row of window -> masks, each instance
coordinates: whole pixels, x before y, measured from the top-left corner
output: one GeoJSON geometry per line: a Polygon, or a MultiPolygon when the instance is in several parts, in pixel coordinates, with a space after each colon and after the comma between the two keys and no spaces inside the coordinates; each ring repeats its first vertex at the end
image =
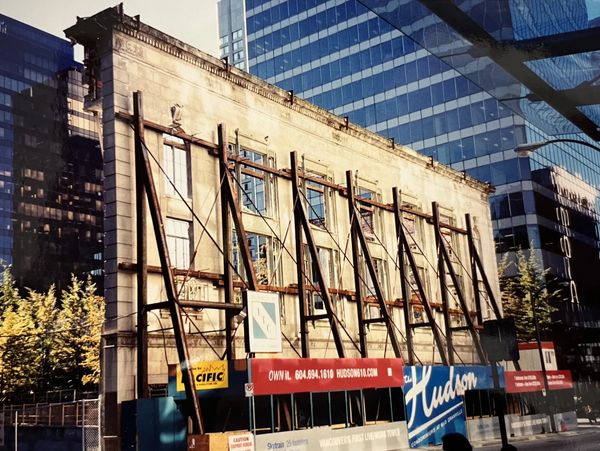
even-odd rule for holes
{"type": "MultiPolygon", "coordinates": [[[[256,277],[258,283],[274,285],[280,282],[279,277],[277,254],[281,251],[272,237],[256,233],[247,233],[247,242],[252,260],[256,277]]],[[[167,217],[166,224],[167,243],[171,260],[171,264],[179,268],[189,268],[190,260],[192,241],[192,222],[167,217]]],[[[340,270],[341,265],[339,252],[327,248],[317,247],[319,262],[330,288],[341,288],[340,270]]],[[[313,311],[321,311],[325,309],[323,298],[316,291],[319,287],[316,267],[313,265],[310,253],[305,249],[304,273],[307,278],[307,283],[313,311]]],[[[388,261],[378,258],[373,258],[373,263],[376,275],[384,296],[389,301],[391,296],[388,261]]],[[[376,298],[375,284],[372,279],[363,260],[361,264],[362,282],[361,291],[366,302],[374,302],[376,298]]],[[[238,276],[243,276],[243,269],[238,238],[234,232],[233,241],[233,266],[238,276]]],[[[410,273],[409,278],[413,300],[419,297],[416,286],[416,278],[410,273]]],[[[419,266],[418,271],[425,284],[427,294],[429,290],[427,275],[427,269],[423,266],[419,266]]],[[[413,219],[408,219],[409,226],[413,219]]]]}
{"type": "MultiPolygon", "coordinates": [[[[288,18],[313,7],[308,5],[313,2],[315,7],[318,2],[315,0],[291,0],[273,6],[260,13],[253,14],[248,6],[248,18],[247,19],[248,35],[288,18]]],[[[330,25],[338,23],[360,14],[366,8],[357,8],[356,1],[352,0],[342,3],[298,22],[303,30],[301,37],[316,33],[330,25]]]]}
{"type": "MultiPolygon", "coordinates": [[[[292,78],[293,87],[296,91],[301,92],[349,75],[371,70],[388,61],[392,61],[405,55],[414,52],[414,47],[406,37],[397,37],[373,45],[365,50],[353,52],[349,55],[336,58],[330,57],[328,62],[302,71],[302,77],[292,78]]],[[[333,35],[316,42],[287,52],[263,62],[252,64],[253,73],[262,78],[269,80],[278,75],[286,77],[293,69],[307,64],[314,59],[318,59],[328,55],[333,55],[342,48],[339,44],[338,35],[333,35]],[[318,46],[318,42],[324,42],[323,46],[318,46]]],[[[394,86],[402,85],[401,80],[417,81],[418,75],[429,76],[445,71],[448,67],[432,57],[419,58],[419,65],[414,61],[406,65],[396,64],[396,68],[386,73],[387,86],[392,86],[392,80],[400,80],[394,86]]],[[[346,48],[357,43],[351,42],[346,48]]],[[[249,47],[250,53],[253,47],[249,47]]]]}
{"type": "MultiPolygon", "coordinates": [[[[415,46],[407,38],[403,39],[397,31],[392,32],[391,28],[387,27],[380,29],[377,19],[366,20],[364,15],[356,25],[343,24],[337,27],[336,31],[324,37],[316,39],[317,34],[309,38],[311,42],[303,45],[297,44],[303,37],[301,25],[294,23],[264,36],[254,38],[249,42],[249,46],[251,58],[261,60],[261,56],[290,44],[294,52],[298,52],[305,57],[301,60],[305,64],[318,59],[326,55],[333,55],[340,50],[347,49],[354,45],[364,42],[381,40],[381,38],[375,38],[386,33],[397,37],[394,41],[384,40],[381,47],[377,47],[380,51],[377,61],[389,60],[393,57],[399,57],[411,50],[415,51],[415,46]]],[[[362,52],[361,61],[365,62],[370,58],[368,48],[366,52],[362,52]]],[[[281,63],[282,57],[275,58],[276,67],[281,63]]]]}
{"type": "Polygon", "coordinates": [[[481,181],[487,182],[495,186],[503,185],[509,183],[516,182],[529,179],[529,173],[525,170],[522,171],[520,165],[520,159],[516,157],[509,160],[500,161],[492,164],[482,165],[468,169],[465,172],[469,175],[481,181]]]}
{"type": "MultiPolygon", "coordinates": [[[[444,164],[451,164],[466,161],[474,158],[493,154],[500,151],[513,150],[517,144],[514,126],[509,126],[500,129],[492,130],[470,136],[465,136],[460,139],[438,144],[432,147],[424,148],[420,152],[435,159],[444,164]]],[[[391,128],[389,133],[395,138],[397,142],[406,142],[401,140],[402,136],[394,133],[399,129],[391,128]]],[[[460,135],[466,134],[463,130],[460,135]]]]}
{"type": "MultiPolygon", "coordinates": [[[[273,198],[272,175],[252,166],[256,164],[273,166],[275,162],[265,154],[242,148],[237,153],[243,160],[232,169],[240,202],[244,211],[265,215],[272,214],[273,198]]],[[[251,232],[246,235],[258,282],[262,284],[280,284],[278,266],[281,260],[276,257],[281,253],[278,242],[271,236],[251,232]]],[[[166,219],[167,242],[171,257],[171,263],[178,268],[187,268],[191,266],[191,257],[194,244],[192,222],[170,217],[166,219]]],[[[329,230],[332,224],[330,188],[314,180],[304,179],[304,201],[309,221],[315,227],[329,230]]],[[[166,176],[172,180],[180,193],[189,193],[189,161],[185,145],[166,137],[163,149],[166,176]]],[[[419,272],[427,285],[426,259],[421,244],[423,223],[414,215],[405,212],[403,220],[410,247],[416,257],[419,272]]],[[[360,204],[358,210],[361,227],[368,239],[374,241],[383,233],[381,211],[368,205],[360,204]]],[[[332,287],[340,287],[339,254],[332,249],[318,248],[319,259],[332,287]]],[[[374,258],[375,271],[386,297],[390,297],[387,260],[374,258]]],[[[375,300],[374,283],[363,266],[364,295],[367,302],[375,300]]],[[[234,231],[233,264],[238,275],[243,276],[243,270],[240,260],[238,239],[234,231]]],[[[359,186],[357,198],[380,201],[380,197],[375,191],[359,186]]],[[[317,279],[307,251],[306,274],[315,289],[317,279]]],[[[324,309],[323,299],[317,294],[311,293],[312,305],[315,310],[324,309]]],[[[451,248],[456,248],[455,238],[449,230],[444,229],[443,234],[451,248]]],[[[418,297],[415,280],[412,275],[411,289],[414,297],[418,297]]],[[[450,216],[442,215],[441,222],[447,224],[454,223],[450,216]]],[[[312,177],[327,180],[324,174],[308,173],[312,177]]],[[[175,190],[169,191],[170,181],[164,184],[168,194],[173,194],[175,190]]],[[[457,262],[457,255],[451,251],[452,261],[457,262]]],[[[230,151],[235,152],[235,147],[230,145],[230,151]]],[[[448,286],[455,291],[449,279],[448,286]]]]}

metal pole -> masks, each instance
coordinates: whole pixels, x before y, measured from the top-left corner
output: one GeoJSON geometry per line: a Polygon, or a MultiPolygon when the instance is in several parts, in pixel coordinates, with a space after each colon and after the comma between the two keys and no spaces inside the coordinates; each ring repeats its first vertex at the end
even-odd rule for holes
{"type": "Polygon", "coordinates": [[[414,354],[412,330],[410,315],[410,311],[411,291],[409,285],[405,261],[405,243],[400,237],[402,230],[402,214],[400,202],[400,193],[397,187],[393,187],[392,193],[393,197],[396,232],[398,239],[398,265],[400,273],[402,294],[403,298],[403,314],[405,325],[406,339],[408,354],[408,364],[412,366],[415,360],[414,354]]]}
{"type": "MultiPolygon", "coordinates": [[[[325,276],[319,260],[317,247],[315,243],[307,216],[301,202],[296,202],[296,208],[301,220],[303,231],[307,242],[307,246],[311,256],[313,267],[315,271],[320,292],[320,294],[323,299],[337,352],[339,357],[345,357],[345,352],[343,342],[339,330],[340,326],[330,294],[327,280],[325,276]]],[[[290,156],[292,164],[292,168],[297,168],[297,152],[291,152],[290,156]]]]}
{"type": "MultiPolygon", "coordinates": [[[[364,305],[362,295],[362,284],[360,267],[359,248],[358,238],[355,230],[355,224],[358,220],[355,207],[354,198],[354,189],[351,171],[347,171],[346,174],[348,195],[347,196],[350,225],[350,230],[354,280],[355,284],[355,297],[357,308],[357,314],[359,333],[359,344],[361,357],[366,358],[368,354],[364,316],[364,305]]],[[[377,283],[373,280],[373,284],[377,283]]]]}
{"type": "MultiPolygon", "coordinates": [[[[226,303],[232,303],[234,298],[233,279],[233,275],[230,265],[232,253],[232,231],[227,198],[226,184],[222,182],[220,193],[221,215],[223,259],[224,296],[226,303]]],[[[227,160],[227,133],[225,124],[218,124],[218,131],[219,163],[221,181],[225,179],[229,170],[227,160]]],[[[225,342],[227,359],[231,360],[235,358],[235,348],[233,332],[233,317],[237,314],[226,310],[225,315],[225,342]]],[[[242,238],[238,236],[238,241],[242,238]]]]}
{"type": "MultiPolygon", "coordinates": [[[[148,348],[147,315],[146,307],[147,301],[147,249],[146,226],[146,195],[143,181],[144,177],[144,170],[143,163],[140,158],[135,158],[136,187],[136,230],[137,286],[137,329],[136,333],[137,353],[137,398],[148,398],[148,348]]],[[[135,146],[137,155],[143,154],[144,133],[142,92],[134,92],[134,132],[136,136],[135,146]]]]}
{"type": "Polygon", "coordinates": [[[82,451],[85,451],[85,400],[82,400],[82,418],[81,422],[82,428],[82,440],[81,438],[82,451]]]}
{"type": "Polygon", "coordinates": [[[440,225],[439,210],[437,202],[433,202],[432,205],[433,221],[437,251],[438,267],[437,266],[443,309],[443,313],[446,337],[448,357],[448,361],[449,365],[454,365],[454,350],[452,338],[452,330],[447,290],[446,275],[446,270],[443,257],[442,246],[444,246],[443,239],[441,235],[440,225]]]}
{"type": "Polygon", "coordinates": [[[19,410],[15,411],[14,435],[15,451],[18,451],[18,411],[19,410]]]}
{"type": "Polygon", "coordinates": [[[504,399],[500,392],[500,388],[499,377],[498,371],[497,362],[490,362],[491,366],[494,388],[494,397],[495,403],[498,413],[499,424],[502,444],[504,446],[508,444],[508,440],[505,421],[505,410],[504,399]]]}
{"type": "Polygon", "coordinates": [[[161,264],[164,285],[169,304],[170,313],[175,339],[189,410],[192,420],[192,433],[199,434],[205,433],[200,404],[196,394],[193,371],[192,372],[190,355],[185,334],[181,309],[178,303],[178,298],[168,250],[166,234],[159,200],[155,185],[149,158],[143,146],[136,146],[136,157],[144,164],[143,178],[159,256],[161,264]]]}
{"type": "Polygon", "coordinates": [[[547,376],[547,372],[543,354],[541,338],[538,321],[536,304],[534,295],[531,291],[529,292],[532,308],[532,314],[536,336],[536,340],[539,356],[544,385],[544,393],[543,391],[544,403],[546,412],[549,416],[550,421],[550,425],[552,432],[556,431],[553,415],[549,408],[548,404],[549,386],[547,376]]]}
{"type": "Polygon", "coordinates": [[[473,291],[476,309],[478,325],[483,325],[483,318],[481,304],[481,295],[479,289],[479,280],[477,272],[477,264],[475,260],[475,245],[473,229],[470,214],[466,213],[465,218],[467,232],[467,236],[469,251],[469,260],[470,262],[473,291]]]}
{"type": "MultiPolygon", "coordinates": [[[[394,351],[395,357],[400,358],[402,357],[401,349],[398,341],[391,314],[386,303],[380,281],[378,277],[364,232],[358,221],[358,211],[354,203],[352,179],[352,172],[347,170],[346,174],[350,214],[355,220],[351,223],[353,239],[357,237],[362,251],[364,260],[373,285],[374,293],[378,302],[381,318],[370,318],[367,322],[384,322],[386,326],[391,345],[394,351]]],[[[358,268],[355,265],[354,272],[357,273],[358,268]]],[[[359,292],[359,287],[356,287],[356,291],[359,292]]]]}
{"type": "Polygon", "coordinates": [[[298,288],[298,296],[300,319],[300,327],[301,349],[302,357],[306,358],[310,357],[309,332],[306,319],[309,314],[307,306],[307,295],[305,285],[304,264],[305,260],[305,256],[303,238],[303,231],[300,208],[302,208],[300,194],[297,158],[293,157],[291,160],[291,175],[293,199],[294,211],[294,224],[296,252],[296,264],[298,288]]]}

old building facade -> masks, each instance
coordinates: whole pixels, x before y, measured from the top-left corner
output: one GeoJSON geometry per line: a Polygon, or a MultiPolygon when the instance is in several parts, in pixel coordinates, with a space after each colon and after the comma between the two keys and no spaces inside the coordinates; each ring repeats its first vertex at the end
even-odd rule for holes
{"type": "MultiPolygon", "coordinates": [[[[410,302],[403,301],[398,265],[398,246],[391,189],[397,187],[401,194],[404,229],[434,315],[437,330],[443,334],[446,319],[453,327],[466,324],[456,291],[464,293],[472,319],[477,316],[470,273],[465,214],[471,214],[476,245],[488,275],[495,276],[496,266],[488,199],[489,187],[396,143],[368,131],[205,54],[123,14],[121,9],[108,9],[67,29],[68,36],[86,47],[87,73],[92,87],[85,101],[102,106],[104,139],[105,259],[106,317],[102,388],[106,401],[106,436],[119,436],[118,404],[136,396],[136,189],[132,92],[142,92],[145,151],[151,166],[172,266],[177,276],[180,299],[225,302],[223,247],[231,244],[231,267],[237,292],[245,286],[240,230],[234,230],[232,243],[223,243],[222,186],[231,177],[260,290],[279,293],[284,357],[299,356],[300,335],[294,213],[297,201],[304,206],[322,269],[330,289],[335,318],[347,357],[360,356],[355,273],[358,277],[365,320],[380,316],[375,284],[380,286],[405,359],[406,345],[403,309],[406,303],[413,322],[424,321],[423,302],[409,274],[410,302]],[[450,254],[460,288],[446,275],[448,309],[443,309],[431,202],[438,202],[442,238],[450,254]],[[379,284],[374,283],[366,268],[364,251],[354,264],[351,241],[347,170],[358,200],[355,214],[366,239],[379,284]],[[219,174],[219,125],[224,126],[231,176],[219,174]],[[300,188],[299,199],[292,196],[291,151],[298,156],[300,188]]],[[[224,331],[228,325],[223,311],[205,308],[187,311],[183,318],[192,360],[218,360],[225,354],[224,331]]],[[[168,363],[179,363],[170,330],[171,321],[167,310],[155,310],[148,317],[149,350],[148,383],[166,384],[168,363]]],[[[167,300],[151,218],[145,226],[148,239],[148,304],[167,300]]],[[[307,324],[312,357],[337,357],[329,320],[317,318],[307,324]]],[[[383,324],[369,324],[366,330],[369,356],[393,356],[388,330],[383,324]]],[[[303,273],[307,286],[309,315],[326,314],[325,301],[316,291],[315,267],[307,250],[303,273]]],[[[430,328],[414,329],[416,363],[440,363],[430,328]]],[[[467,330],[453,334],[457,363],[477,362],[478,358],[467,330]]],[[[235,357],[245,358],[243,333],[240,328],[235,334],[235,357]]],[[[492,318],[491,299],[482,295],[481,318],[492,318]]],[[[490,278],[493,294],[497,297],[497,280],[490,278]]]]}

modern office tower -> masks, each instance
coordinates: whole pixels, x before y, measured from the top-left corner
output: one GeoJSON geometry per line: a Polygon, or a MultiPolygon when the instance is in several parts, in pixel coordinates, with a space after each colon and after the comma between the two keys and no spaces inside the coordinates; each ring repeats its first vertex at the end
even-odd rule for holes
{"type": "Polygon", "coordinates": [[[102,272],[103,235],[102,212],[102,156],[98,139],[98,120],[94,115],[83,110],[84,89],[81,70],[73,58],[73,52],[70,43],[0,14],[0,209],[0,257],[5,265],[9,265],[19,287],[46,291],[52,283],[59,290],[67,288],[72,273],[81,278],[91,276],[101,291],[103,285],[102,272]]]}
{"type": "MultiPolygon", "coordinates": [[[[521,248],[535,252],[566,289],[563,324],[576,334],[584,316],[588,326],[598,327],[600,285],[595,276],[600,270],[598,254],[598,188],[600,184],[600,153],[578,144],[561,143],[545,146],[527,158],[518,158],[514,151],[516,145],[552,138],[551,134],[572,132],[562,137],[580,137],[579,129],[558,126],[568,121],[536,99],[490,60],[473,60],[467,47],[463,55],[447,41],[448,27],[416,1],[388,2],[346,0],[245,0],[223,0],[219,3],[222,55],[256,75],[341,116],[421,152],[481,180],[490,182],[497,190],[490,203],[499,255],[521,248]],[[573,202],[566,190],[556,188],[565,181],[588,193],[586,207],[573,202]],[[232,43],[248,52],[234,57],[232,43]],[[555,173],[553,185],[540,182],[555,173]]],[[[529,0],[501,0],[491,1],[452,2],[497,40],[522,40],[597,27],[598,19],[584,1],[555,1],[551,10],[541,2],[529,0]]],[[[563,57],[531,61],[526,64],[555,89],[570,88],[599,76],[596,53],[567,54],[563,57]]],[[[600,371],[600,359],[591,355],[577,358],[589,373],[600,371]]],[[[578,108],[598,123],[597,105],[578,108]]]]}

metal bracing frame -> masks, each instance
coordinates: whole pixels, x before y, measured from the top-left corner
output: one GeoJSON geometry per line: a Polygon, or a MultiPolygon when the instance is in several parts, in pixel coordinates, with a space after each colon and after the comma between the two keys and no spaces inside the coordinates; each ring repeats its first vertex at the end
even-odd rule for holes
{"type": "MultiPolygon", "coordinates": [[[[368,356],[365,324],[382,322],[386,324],[396,356],[400,357],[400,347],[369,250],[368,244],[359,220],[357,202],[390,212],[395,215],[404,308],[403,314],[407,333],[408,363],[415,363],[413,333],[415,328],[430,327],[442,362],[448,364],[453,351],[450,340],[446,356],[440,329],[436,324],[431,305],[424,289],[424,284],[402,225],[402,212],[407,211],[434,223],[438,245],[439,262],[443,267],[442,275],[449,271],[456,287],[459,287],[446,249],[443,244],[440,228],[445,228],[468,236],[472,272],[476,280],[478,269],[494,306],[496,316],[500,315],[491,287],[483,271],[483,266],[475,248],[469,219],[466,231],[448,224],[440,225],[436,204],[432,215],[401,207],[398,190],[394,189],[394,204],[390,205],[367,199],[355,199],[351,171],[347,171],[347,187],[311,177],[299,170],[296,152],[291,152],[291,171],[275,169],[252,162],[247,164],[291,181],[294,204],[298,288],[264,286],[266,290],[298,293],[300,307],[302,356],[307,358],[310,354],[307,322],[328,318],[338,355],[344,358],[345,352],[340,333],[341,325],[336,315],[331,293],[336,291],[355,296],[358,302],[362,301],[360,286],[359,262],[354,260],[356,291],[330,290],[321,264],[306,211],[302,201],[301,180],[311,180],[329,187],[348,200],[354,257],[362,250],[382,316],[368,320],[359,318],[359,330],[364,331],[361,335],[360,351],[362,356],[368,356]],[[311,258],[317,280],[317,287],[323,299],[327,313],[322,315],[311,315],[308,306],[307,286],[304,263],[307,250],[311,258]],[[410,289],[408,279],[409,270],[413,273],[428,323],[411,323],[410,310],[410,289]]],[[[182,138],[208,149],[210,154],[218,158],[221,178],[220,186],[224,274],[205,273],[208,277],[225,288],[225,302],[178,300],[174,282],[174,271],[170,266],[158,200],[150,170],[148,150],[144,143],[144,127],[163,132],[162,127],[144,120],[141,111],[141,93],[136,93],[134,116],[122,116],[135,125],[136,169],[140,189],[137,195],[138,264],[130,266],[138,271],[138,325],[138,369],[142,382],[138,382],[138,394],[143,397],[144,376],[147,372],[147,363],[144,359],[147,336],[145,314],[152,309],[170,309],[176,342],[185,381],[191,376],[186,342],[181,320],[182,308],[201,308],[226,310],[227,324],[226,356],[234,358],[233,342],[235,326],[232,319],[244,306],[234,302],[234,287],[244,286],[256,291],[258,286],[231,172],[230,164],[241,161],[239,157],[228,152],[226,127],[222,123],[218,129],[218,144],[213,144],[186,136],[182,138]],[[161,271],[167,290],[167,301],[146,305],[145,278],[152,268],[147,265],[145,254],[144,195],[147,196],[161,261],[161,271]],[[232,225],[237,229],[240,252],[246,275],[246,282],[233,281],[231,247],[232,225]]],[[[196,430],[202,431],[202,419],[194,388],[191,384],[185,391],[193,413],[196,430]]],[[[470,330],[477,344],[476,330],[467,310],[463,292],[459,297],[468,326],[449,330],[470,330]]],[[[476,304],[481,315],[480,300],[475,289],[476,304]]],[[[190,271],[199,277],[203,277],[202,272],[190,271]]],[[[444,313],[449,314],[446,297],[444,313]]],[[[183,133],[175,130],[175,136],[183,133]]]]}
{"type": "Polygon", "coordinates": [[[394,212],[397,238],[398,240],[398,261],[400,272],[403,301],[403,307],[409,363],[410,365],[414,364],[415,355],[412,337],[412,333],[415,328],[426,327],[430,327],[440,357],[443,364],[447,365],[448,361],[428,297],[426,293],[424,284],[419,273],[415,258],[408,242],[402,221],[402,214],[399,191],[395,186],[393,192],[394,212]],[[410,317],[410,288],[408,280],[408,274],[405,262],[405,256],[415,280],[423,308],[427,317],[427,322],[412,323],[410,317]]]}
{"type": "Polygon", "coordinates": [[[432,209],[434,220],[433,222],[436,240],[436,244],[438,253],[438,274],[442,296],[450,365],[454,365],[454,349],[452,339],[452,334],[454,331],[467,330],[470,332],[478,356],[482,362],[486,362],[486,358],[468,308],[464,294],[453,266],[440,229],[439,212],[439,208],[437,202],[432,202],[432,209]],[[455,289],[457,298],[467,324],[466,326],[453,327],[450,322],[450,315],[448,301],[448,290],[446,282],[446,270],[449,274],[455,289]]]}
{"type": "MultiPolygon", "coordinates": [[[[220,177],[222,181],[220,193],[221,201],[221,211],[224,279],[225,297],[225,304],[233,303],[235,295],[234,291],[233,276],[231,265],[232,259],[232,238],[231,219],[232,217],[237,234],[237,240],[241,255],[247,281],[247,285],[250,290],[256,290],[258,285],[249,247],[246,233],[241,213],[233,185],[231,173],[229,169],[227,132],[225,124],[218,124],[218,150],[220,177]]],[[[238,313],[229,308],[226,312],[226,355],[228,359],[235,359],[234,335],[235,327],[232,323],[234,316],[238,313]]],[[[248,334],[244,334],[247,342],[248,334]]]]}
{"type": "Polygon", "coordinates": [[[400,346],[398,342],[394,325],[387,306],[385,300],[381,286],[371,255],[365,235],[359,220],[360,213],[355,204],[353,180],[352,171],[346,171],[349,216],[350,222],[356,294],[359,326],[361,353],[361,357],[367,357],[367,352],[365,328],[365,324],[380,323],[385,323],[394,353],[397,358],[402,357],[400,346]],[[360,269],[358,251],[359,244],[373,285],[381,316],[378,318],[363,319],[363,304],[360,292],[361,290],[360,269]]]}
{"type": "MultiPolygon", "coordinates": [[[[142,131],[135,135],[135,154],[136,166],[139,170],[140,179],[135,182],[142,187],[145,192],[152,221],[157,248],[161,263],[163,279],[174,333],[176,346],[188,405],[192,423],[192,433],[204,434],[205,430],[200,405],[195,392],[194,377],[192,371],[189,350],[187,346],[186,334],[183,325],[182,310],[178,303],[178,297],[168,252],[166,235],[162,217],[161,209],[147,152],[141,139],[142,131]]],[[[141,93],[137,92],[134,99],[137,115],[134,122],[142,125],[141,110],[141,93]]],[[[138,230],[137,234],[145,233],[145,230],[138,230]]],[[[138,267],[143,268],[143,261],[138,267]]]]}
{"type": "MultiPolygon", "coordinates": [[[[302,324],[301,335],[303,354],[305,349],[308,351],[308,333],[305,322],[328,318],[330,325],[337,352],[339,357],[345,357],[345,352],[339,329],[340,325],[336,315],[330,293],[328,288],[328,284],[321,266],[316,245],[314,241],[307,215],[300,197],[299,175],[298,161],[296,152],[291,152],[290,156],[291,160],[291,175],[293,198],[295,227],[296,235],[296,247],[303,247],[303,234],[306,239],[306,243],[310,254],[313,267],[316,273],[319,290],[320,295],[323,299],[326,311],[326,315],[307,315],[306,294],[303,295],[303,304],[300,305],[301,319],[302,324]]],[[[305,261],[297,259],[298,287],[298,292],[305,292],[305,278],[303,266],[305,261]]]]}
{"type": "MultiPolygon", "coordinates": [[[[502,315],[497,301],[486,274],[484,270],[483,265],[476,246],[470,213],[465,215],[465,224],[466,224],[471,274],[477,313],[478,324],[483,326],[483,319],[481,305],[481,297],[479,287],[479,281],[478,270],[484,284],[485,290],[492,307],[496,319],[501,319],[502,315]]],[[[513,361],[516,370],[520,370],[520,365],[518,360],[513,361]]]]}
{"type": "MultiPolygon", "coordinates": [[[[359,344],[361,357],[368,357],[367,336],[364,314],[364,304],[361,287],[362,283],[362,279],[360,273],[360,263],[359,246],[354,229],[354,225],[356,218],[357,211],[355,207],[354,194],[354,190],[352,184],[352,176],[347,174],[347,196],[348,208],[350,219],[350,224],[351,242],[353,271],[355,290],[355,299],[357,306],[357,314],[359,337],[359,344]]],[[[373,282],[379,284],[378,279],[373,282]]]]}

